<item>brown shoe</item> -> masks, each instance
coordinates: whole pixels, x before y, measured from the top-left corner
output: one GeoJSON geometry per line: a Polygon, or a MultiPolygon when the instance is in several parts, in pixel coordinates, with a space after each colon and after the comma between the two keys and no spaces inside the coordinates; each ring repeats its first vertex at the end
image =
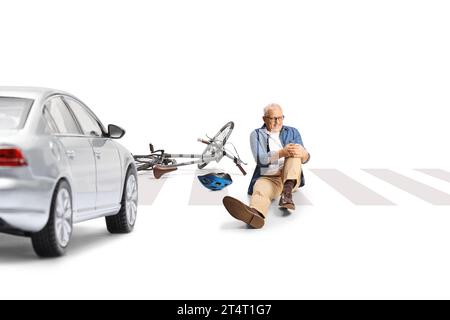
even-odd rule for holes
{"type": "Polygon", "coordinates": [[[295,210],[295,205],[292,199],[292,193],[282,193],[280,197],[279,206],[281,208],[295,210]]]}
{"type": "Polygon", "coordinates": [[[223,198],[223,203],[226,209],[230,214],[230,215],[239,220],[247,224],[256,229],[262,228],[264,225],[264,219],[257,210],[246,205],[240,201],[231,197],[227,196],[223,198]]]}

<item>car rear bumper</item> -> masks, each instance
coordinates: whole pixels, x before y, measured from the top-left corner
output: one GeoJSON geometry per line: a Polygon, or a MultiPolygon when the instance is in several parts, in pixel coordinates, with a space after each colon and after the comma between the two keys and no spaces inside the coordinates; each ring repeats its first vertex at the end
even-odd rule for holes
{"type": "Polygon", "coordinates": [[[29,232],[36,232],[41,230],[47,223],[49,214],[54,185],[53,181],[49,179],[34,179],[30,180],[11,178],[6,178],[0,177],[0,219],[2,222],[0,225],[0,230],[5,232],[16,229],[20,231],[29,232]]]}

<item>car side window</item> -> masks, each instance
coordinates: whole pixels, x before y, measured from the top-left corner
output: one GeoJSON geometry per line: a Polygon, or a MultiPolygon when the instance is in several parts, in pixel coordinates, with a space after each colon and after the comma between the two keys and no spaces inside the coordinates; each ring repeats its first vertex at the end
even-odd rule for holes
{"type": "Polygon", "coordinates": [[[46,103],[46,107],[57,128],[58,132],[64,134],[80,134],[78,127],[72,115],[67,107],[60,97],[55,97],[57,98],[53,98],[46,103]]]}
{"type": "Polygon", "coordinates": [[[58,128],[56,126],[55,122],[51,116],[48,110],[47,106],[44,106],[43,113],[43,118],[44,132],[48,133],[49,134],[58,132],[58,128]]]}
{"type": "Polygon", "coordinates": [[[67,103],[73,112],[79,123],[85,135],[101,137],[103,133],[100,126],[94,117],[87,111],[85,107],[75,100],[68,97],[64,97],[64,99],[67,103]]]}

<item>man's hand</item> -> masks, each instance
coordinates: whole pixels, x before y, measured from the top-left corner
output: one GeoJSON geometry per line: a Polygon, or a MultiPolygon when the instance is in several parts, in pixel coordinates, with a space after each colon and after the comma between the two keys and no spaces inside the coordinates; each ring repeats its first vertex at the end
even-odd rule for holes
{"type": "Polygon", "coordinates": [[[295,158],[301,158],[303,162],[307,160],[309,156],[309,154],[303,146],[295,144],[289,144],[279,151],[279,156],[280,158],[284,157],[286,158],[290,157],[295,158]]]}

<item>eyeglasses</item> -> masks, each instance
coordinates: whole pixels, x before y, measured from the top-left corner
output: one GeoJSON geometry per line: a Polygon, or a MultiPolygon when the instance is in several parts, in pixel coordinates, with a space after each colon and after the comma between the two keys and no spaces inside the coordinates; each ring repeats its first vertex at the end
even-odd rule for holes
{"type": "Polygon", "coordinates": [[[277,122],[275,121],[282,122],[280,121],[284,120],[285,116],[284,115],[280,117],[268,117],[266,116],[265,118],[270,121],[273,122],[277,122]]]}

